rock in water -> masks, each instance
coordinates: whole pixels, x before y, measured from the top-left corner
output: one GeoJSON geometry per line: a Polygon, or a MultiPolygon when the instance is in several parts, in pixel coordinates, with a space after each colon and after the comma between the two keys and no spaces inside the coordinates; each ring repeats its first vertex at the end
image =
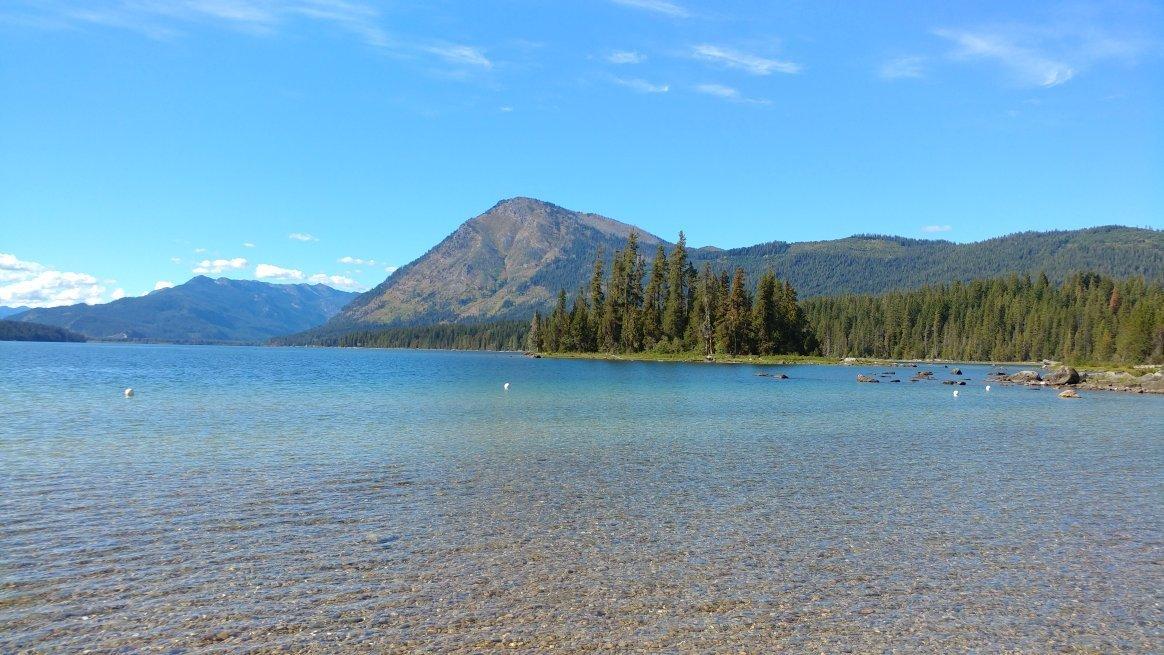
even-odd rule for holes
{"type": "Polygon", "coordinates": [[[126,398],[128,398],[133,397],[135,392],[132,388],[126,388],[123,393],[126,398]]]}
{"type": "Polygon", "coordinates": [[[1052,373],[1048,375],[1045,379],[1049,384],[1056,385],[1071,385],[1080,383],[1080,376],[1077,370],[1071,367],[1063,366],[1057,369],[1052,373]]]}
{"type": "Polygon", "coordinates": [[[956,375],[962,375],[962,372],[960,368],[955,368],[950,371],[951,374],[956,375]]]}
{"type": "Polygon", "coordinates": [[[1071,389],[1065,389],[1057,395],[1061,398],[1080,398],[1079,394],[1075,390],[1071,389]]]}
{"type": "Polygon", "coordinates": [[[1042,379],[1041,375],[1036,371],[1030,370],[1023,370],[1025,371],[1020,371],[1008,377],[1008,381],[1019,383],[1032,383],[1041,381],[1042,379]]]}
{"type": "Polygon", "coordinates": [[[864,375],[859,373],[856,378],[857,382],[862,383],[879,383],[879,380],[873,377],[864,375]]]}

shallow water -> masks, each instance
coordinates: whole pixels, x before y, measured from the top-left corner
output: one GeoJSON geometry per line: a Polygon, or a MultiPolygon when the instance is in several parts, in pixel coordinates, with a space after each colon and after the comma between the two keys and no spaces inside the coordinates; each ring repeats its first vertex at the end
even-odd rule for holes
{"type": "Polygon", "coordinates": [[[1164,398],[1093,392],[1074,402],[1019,387],[983,388],[986,367],[962,366],[969,381],[957,398],[940,382],[856,384],[855,374],[893,371],[904,380],[915,370],[828,366],[774,367],[538,360],[515,355],[406,351],[0,343],[0,652],[438,652],[525,651],[800,652],[1160,652],[1164,647],[1164,398]],[[785,372],[788,381],[754,375],[759,371],[785,372]]]}

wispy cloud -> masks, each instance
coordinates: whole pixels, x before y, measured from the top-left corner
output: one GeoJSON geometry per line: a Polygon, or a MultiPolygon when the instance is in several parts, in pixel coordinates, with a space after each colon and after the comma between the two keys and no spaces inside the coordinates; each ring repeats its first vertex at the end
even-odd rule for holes
{"type": "Polygon", "coordinates": [[[389,265],[391,266],[386,266],[384,270],[388,273],[391,274],[395,272],[400,268],[397,266],[389,265]]]}
{"type": "Polygon", "coordinates": [[[767,105],[772,103],[768,100],[745,97],[735,88],[719,84],[707,83],[709,84],[700,84],[694,87],[695,91],[699,93],[716,97],[731,101],[752,104],[767,105]]]}
{"type": "Polygon", "coordinates": [[[11,254],[0,253],[0,305],[13,306],[47,307],[83,303],[93,304],[103,302],[106,288],[96,277],[83,273],[53,270],[37,262],[21,260],[11,254]]]}
{"type": "Polygon", "coordinates": [[[294,232],[288,235],[289,239],[302,242],[311,242],[318,241],[318,238],[308,233],[294,232]]]}
{"type": "Polygon", "coordinates": [[[665,93],[669,91],[669,85],[665,84],[654,84],[642,79],[634,78],[617,78],[613,78],[615,83],[641,93],[648,93],[652,94],[665,93]]]}
{"type": "Polygon", "coordinates": [[[452,44],[442,44],[423,47],[424,51],[437,56],[451,64],[491,69],[493,64],[480,49],[471,46],[452,44]]]}
{"type": "Polygon", "coordinates": [[[692,55],[698,59],[742,70],[755,75],[768,75],[774,72],[789,74],[798,74],[803,68],[797,63],[763,57],[731,49],[708,44],[696,45],[692,50],[692,55]]]}
{"type": "Polygon", "coordinates": [[[889,80],[920,78],[924,76],[925,70],[926,58],[919,56],[903,56],[895,58],[883,63],[878,70],[878,74],[881,78],[889,80]]]}
{"type": "Polygon", "coordinates": [[[1048,55],[1033,47],[1016,43],[1011,37],[996,33],[938,29],[935,34],[954,43],[957,47],[952,54],[954,58],[964,60],[983,59],[992,60],[1010,70],[1021,83],[1045,87],[1053,87],[1067,82],[1076,75],[1077,70],[1065,61],[1048,55]]]}
{"type": "Polygon", "coordinates": [[[952,225],[927,225],[922,227],[922,231],[926,233],[937,233],[948,232],[952,230],[952,225]]]}
{"type": "Polygon", "coordinates": [[[228,270],[235,270],[245,268],[249,262],[244,258],[234,258],[230,259],[201,260],[193,270],[193,273],[202,275],[213,274],[218,274],[228,270]]]}
{"type": "Polygon", "coordinates": [[[254,248],[256,244],[249,242],[245,242],[241,245],[246,248],[254,248]]]}
{"type": "Polygon", "coordinates": [[[646,58],[639,53],[634,51],[614,51],[606,56],[606,61],[613,64],[622,65],[642,63],[646,58]]]}
{"type": "Polygon", "coordinates": [[[690,17],[691,13],[688,9],[680,5],[664,0],[611,0],[616,4],[668,16],[680,18],[690,17]]]}
{"type": "Polygon", "coordinates": [[[89,24],[133,31],[155,39],[172,38],[197,25],[209,24],[256,34],[273,34],[297,21],[310,21],[331,26],[355,36],[370,45],[385,46],[391,42],[379,23],[379,12],[374,6],[353,0],[117,0],[95,3],[73,3],[48,0],[27,4],[26,17],[40,24],[66,27],[89,24]]]}
{"type": "Polygon", "coordinates": [[[155,291],[173,287],[175,286],[173,282],[168,280],[158,280],[153,287],[155,291]]]}

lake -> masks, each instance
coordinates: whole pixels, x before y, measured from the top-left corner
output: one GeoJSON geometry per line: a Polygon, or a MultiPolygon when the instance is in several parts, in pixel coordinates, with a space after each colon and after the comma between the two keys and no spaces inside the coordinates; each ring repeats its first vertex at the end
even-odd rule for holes
{"type": "MultiPolygon", "coordinates": [[[[913,375],[915,368],[717,365],[532,359],[513,354],[386,350],[0,343],[0,652],[479,652],[483,651],[816,652],[1148,652],[1164,650],[1164,398],[1085,391],[1081,400],[1060,400],[1053,391],[983,385],[987,367],[967,366],[959,397],[939,382],[856,384],[856,373],[913,375]]],[[[951,376],[941,365],[921,365],[941,380],[951,376]]]]}

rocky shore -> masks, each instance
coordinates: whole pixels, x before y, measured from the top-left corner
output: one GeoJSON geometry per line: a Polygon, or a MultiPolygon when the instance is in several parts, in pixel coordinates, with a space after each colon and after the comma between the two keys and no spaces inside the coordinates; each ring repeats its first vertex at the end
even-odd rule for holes
{"type": "MultiPolygon", "coordinates": [[[[1060,366],[1044,374],[1037,370],[1023,370],[1013,374],[999,372],[988,374],[987,379],[1003,384],[1022,385],[1033,387],[1051,387],[1062,391],[1089,390],[1114,391],[1136,393],[1164,393],[1164,372],[1157,370],[1138,375],[1125,371],[1087,371],[1081,372],[1071,367],[1060,366]]],[[[1077,397],[1077,394],[1060,393],[1064,398],[1077,397]]]]}

